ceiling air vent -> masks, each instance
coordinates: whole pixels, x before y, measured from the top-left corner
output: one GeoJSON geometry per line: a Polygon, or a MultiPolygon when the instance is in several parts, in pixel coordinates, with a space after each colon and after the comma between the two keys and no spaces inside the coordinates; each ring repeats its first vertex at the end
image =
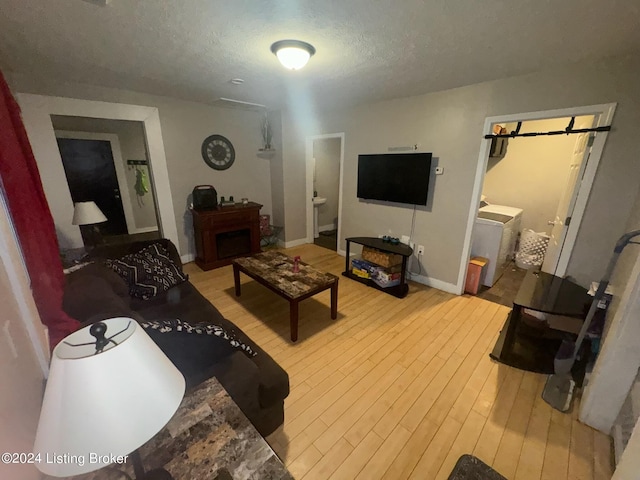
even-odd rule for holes
{"type": "Polygon", "coordinates": [[[266,108],[266,106],[261,104],[220,97],[213,102],[213,106],[246,110],[257,111],[264,111],[266,108]]]}
{"type": "Polygon", "coordinates": [[[100,6],[102,6],[103,7],[108,5],[111,1],[112,0],[84,0],[85,2],[100,6]]]}

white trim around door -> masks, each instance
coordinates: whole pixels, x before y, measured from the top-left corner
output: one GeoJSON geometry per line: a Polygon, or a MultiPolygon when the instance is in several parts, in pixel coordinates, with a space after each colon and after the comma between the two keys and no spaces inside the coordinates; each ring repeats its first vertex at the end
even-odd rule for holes
{"type": "Polygon", "coordinates": [[[19,93],[15,95],[22,111],[22,117],[43,182],[43,187],[55,222],[59,240],[62,247],[81,247],[83,243],[79,228],[72,225],[73,206],[57,144],[50,115],[58,115],[108,119],[137,121],[142,122],[145,133],[149,160],[149,167],[158,215],[159,229],[162,235],[178,245],[178,234],[159,117],[158,108],[151,107],[19,93]]]}
{"type": "MultiPolygon", "coordinates": [[[[603,126],[610,125],[615,111],[616,103],[559,109],[489,117],[485,120],[476,170],[462,254],[460,261],[458,280],[456,286],[458,295],[463,292],[471,246],[473,230],[481,198],[482,188],[487,167],[491,140],[483,137],[487,134],[491,134],[492,125],[499,123],[510,123],[514,122],[590,115],[594,115],[594,126],[603,126]]],[[[556,275],[564,277],[584,213],[588,199],[606,140],[608,132],[599,132],[596,136],[585,171],[573,212],[572,220],[568,228],[563,248],[558,263],[556,275]]]]}

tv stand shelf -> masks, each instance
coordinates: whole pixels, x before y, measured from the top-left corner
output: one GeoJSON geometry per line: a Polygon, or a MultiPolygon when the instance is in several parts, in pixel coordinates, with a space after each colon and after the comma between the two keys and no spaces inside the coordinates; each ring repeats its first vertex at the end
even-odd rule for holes
{"type": "Polygon", "coordinates": [[[345,270],[342,275],[349,278],[399,298],[403,298],[407,295],[409,288],[406,282],[406,274],[407,258],[413,254],[413,249],[406,245],[402,244],[394,245],[379,238],[371,237],[351,237],[346,239],[346,257],[345,270]],[[400,255],[402,256],[402,262],[400,284],[395,286],[385,288],[378,285],[371,279],[362,278],[356,275],[351,272],[350,257],[350,246],[351,242],[385,252],[400,255]]]}

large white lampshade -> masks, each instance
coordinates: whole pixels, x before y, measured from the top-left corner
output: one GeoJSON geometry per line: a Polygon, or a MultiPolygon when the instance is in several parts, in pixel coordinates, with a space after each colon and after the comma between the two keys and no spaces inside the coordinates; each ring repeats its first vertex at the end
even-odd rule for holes
{"type": "Polygon", "coordinates": [[[94,201],[90,201],[86,202],[76,202],[74,205],[74,213],[72,223],[74,225],[87,225],[101,223],[107,221],[107,218],[99,208],[94,201]]]}
{"type": "Polygon", "coordinates": [[[106,336],[118,344],[108,343],[101,353],[96,353],[95,339],[88,326],[66,337],[54,350],[33,451],[41,456],[41,461],[35,465],[42,472],[59,478],[86,473],[100,468],[110,463],[113,456],[129,454],[144,444],[163,428],[175,413],[182,400],[185,390],[185,378],[134,319],[120,317],[102,321],[106,328],[106,336]],[[56,458],[55,455],[67,455],[66,459],[56,458]]]}
{"type": "Polygon", "coordinates": [[[314,55],[316,51],[314,47],[308,43],[296,40],[282,40],[272,44],[271,51],[275,54],[282,65],[286,68],[292,70],[298,70],[304,67],[307,63],[312,55],[314,55]]]}

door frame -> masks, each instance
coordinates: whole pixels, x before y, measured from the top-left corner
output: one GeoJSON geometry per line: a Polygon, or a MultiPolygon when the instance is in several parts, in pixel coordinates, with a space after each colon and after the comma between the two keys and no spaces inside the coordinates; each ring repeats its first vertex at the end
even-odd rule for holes
{"type": "Polygon", "coordinates": [[[339,177],[338,219],[337,232],[337,254],[346,255],[345,251],[340,249],[340,241],[342,237],[342,220],[343,198],[342,200],[343,184],[344,156],[345,147],[345,132],[326,134],[307,136],[306,141],[306,193],[305,197],[307,202],[306,211],[306,243],[314,243],[313,226],[313,205],[312,201],[313,195],[313,141],[334,138],[339,138],[341,142],[340,154],[339,177]]]}
{"type": "Polygon", "coordinates": [[[164,238],[169,238],[179,249],[178,232],[158,111],[157,107],[151,107],[30,94],[18,93],[16,98],[21,108],[23,121],[40,173],[47,200],[56,224],[59,240],[63,240],[67,247],[71,248],[84,246],[79,227],[72,225],[73,205],[68,187],[60,189],[60,185],[67,185],[65,175],[50,115],[76,116],[94,118],[137,121],[143,124],[148,155],[150,177],[158,215],[158,228],[164,238]]]}
{"type": "MultiPolygon", "coordinates": [[[[470,252],[475,221],[480,203],[483,185],[488,163],[491,141],[483,136],[492,133],[492,125],[498,123],[509,123],[521,121],[537,120],[590,115],[594,115],[594,126],[602,126],[611,125],[617,103],[573,107],[567,108],[487,117],[485,120],[473,187],[457,283],[456,288],[458,295],[463,293],[470,252]]],[[[556,271],[556,275],[563,277],[566,271],[582,220],[588,199],[602,154],[608,132],[598,132],[593,143],[590,157],[584,173],[574,208],[571,222],[568,228],[556,271]]]]}
{"type": "Polygon", "coordinates": [[[56,138],[87,140],[107,141],[110,143],[119,190],[128,233],[130,234],[145,233],[157,230],[157,226],[141,229],[136,227],[131,198],[127,182],[126,174],[122,155],[119,137],[117,134],[92,132],[83,132],[63,130],[55,130],[56,138]]]}

